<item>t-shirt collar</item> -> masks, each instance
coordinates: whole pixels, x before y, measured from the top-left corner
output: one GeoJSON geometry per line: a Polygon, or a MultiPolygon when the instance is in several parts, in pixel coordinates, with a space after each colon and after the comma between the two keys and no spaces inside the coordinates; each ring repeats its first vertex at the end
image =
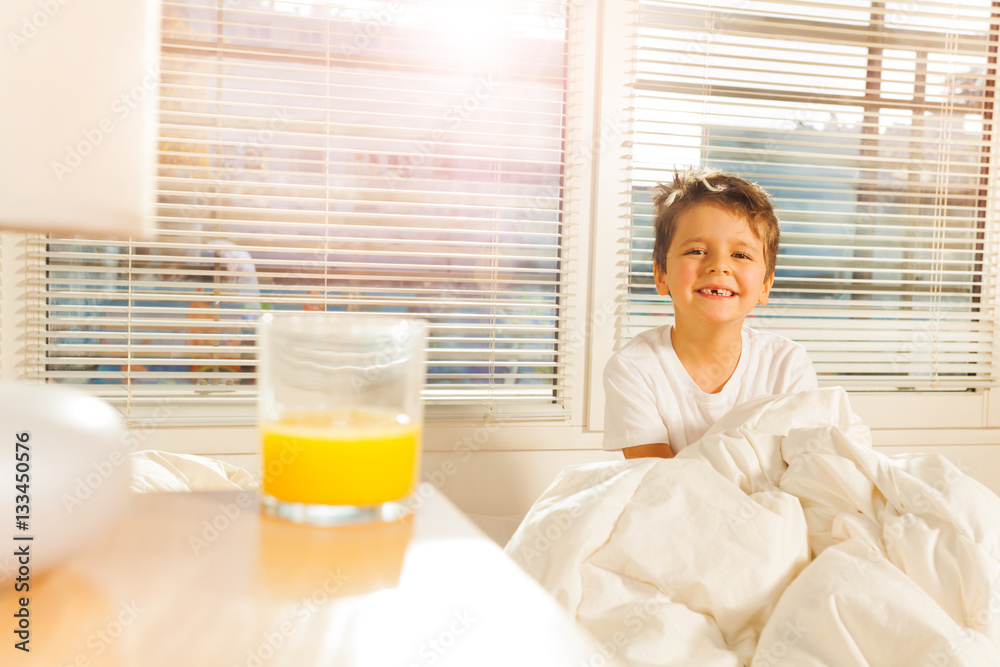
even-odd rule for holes
{"type": "Polygon", "coordinates": [[[746,327],[742,327],[741,332],[742,345],[739,360],[735,369],[720,392],[712,394],[704,391],[690,376],[677,356],[672,344],[671,331],[674,325],[663,327],[661,334],[661,342],[669,351],[667,357],[671,372],[675,374],[680,380],[685,389],[703,401],[722,401],[728,399],[733,393],[737,391],[748,364],[750,353],[750,338],[746,327]]]}

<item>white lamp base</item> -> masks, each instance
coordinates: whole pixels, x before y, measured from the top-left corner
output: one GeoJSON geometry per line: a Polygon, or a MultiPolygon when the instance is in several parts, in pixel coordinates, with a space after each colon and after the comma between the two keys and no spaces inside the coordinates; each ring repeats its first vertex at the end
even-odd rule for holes
{"type": "Polygon", "coordinates": [[[0,550],[0,582],[16,578],[24,565],[24,558],[14,555],[28,553],[28,571],[34,575],[101,535],[118,520],[130,501],[131,465],[125,437],[126,429],[121,415],[106,402],[79,390],[57,385],[37,385],[15,382],[0,382],[0,501],[0,541],[14,546],[0,550]]]}

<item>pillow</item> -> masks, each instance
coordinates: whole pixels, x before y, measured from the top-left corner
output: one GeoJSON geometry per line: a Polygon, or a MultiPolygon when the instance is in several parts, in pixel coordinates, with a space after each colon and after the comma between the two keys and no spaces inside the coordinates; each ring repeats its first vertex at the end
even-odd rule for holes
{"type": "Polygon", "coordinates": [[[235,490],[256,490],[258,486],[254,479],[246,470],[220,460],[202,456],[172,453],[154,450],[145,450],[131,453],[133,472],[131,490],[142,493],[155,492],[210,491],[235,490]]]}

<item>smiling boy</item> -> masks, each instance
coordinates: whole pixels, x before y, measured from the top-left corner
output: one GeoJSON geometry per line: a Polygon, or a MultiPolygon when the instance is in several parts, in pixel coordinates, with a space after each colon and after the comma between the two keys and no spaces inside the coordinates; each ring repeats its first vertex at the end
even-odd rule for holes
{"type": "Polygon", "coordinates": [[[677,173],[671,186],[658,185],[654,198],[654,281],[659,295],[670,295],[674,305],[675,323],[641,333],[614,355],[605,368],[604,381],[606,396],[604,449],[622,450],[626,458],[655,456],[669,458],[701,437],[718,419],[735,406],[758,397],[817,388],[816,374],[804,347],[782,336],[745,327],[744,320],[757,304],[766,304],[773,284],[779,237],[778,221],[768,194],[754,183],[714,170],[677,173]]]}

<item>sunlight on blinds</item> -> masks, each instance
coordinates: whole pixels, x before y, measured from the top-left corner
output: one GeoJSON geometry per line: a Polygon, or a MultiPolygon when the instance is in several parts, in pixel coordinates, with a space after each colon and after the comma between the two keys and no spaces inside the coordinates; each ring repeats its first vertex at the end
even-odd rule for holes
{"type": "Polygon", "coordinates": [[[560,2],[392,2],[360,1],[352,3],[179,0],[164,2],[157,200],[159,236],[149,243],[48,238],[33,244],[33,285],[46,302],[28,315],[45,328],[33,345],[41,363],[36,375],[55,382],[86,383],[103,395],[129,403],[168,396],[175,400],[252,403],[256,363],[255,319],[265,310],[328,310],[414,315],[431,323],[427,399],[432,402],[561,404],[565,377],[558,349],[566,328],[561,302],[571,280],[562,266],[566,55],[566,7],[560,2]]]}

